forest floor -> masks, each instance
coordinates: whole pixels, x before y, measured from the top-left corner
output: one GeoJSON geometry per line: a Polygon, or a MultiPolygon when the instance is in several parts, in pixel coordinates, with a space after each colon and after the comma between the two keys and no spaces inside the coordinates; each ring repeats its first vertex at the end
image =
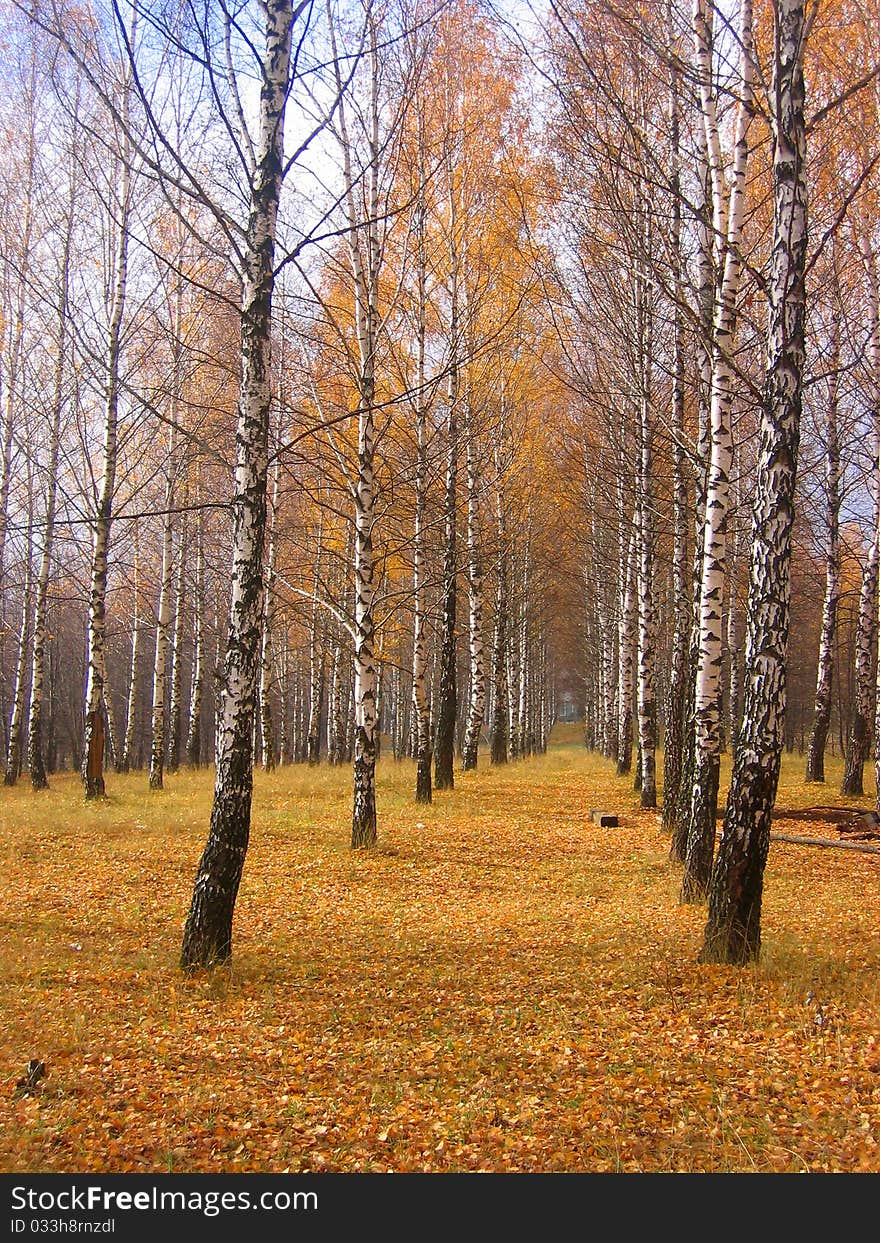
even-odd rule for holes
{"type": "MultiPolygon", "coordinates": [[[[747,969],[697,965],[706,909],[678,906],[679,879],[656,813],[640,811],[631,783],[584,750],[573,727],[559,729],[546,757],[463,775],[427,809],[415,806],[412,764],[382,759],[379,770],[380,847],[367,853],[349,851],[350,771],[294,768],[257,776],[251,844],[236,913],[234,956],[230,967],[187,979],[177,968],[182,928],[207,827],[212,788],[209,772],[174,774],[161,792],[149,793],[144,773],[108,777],[108,799],[86,805],[74,774],[56,775],[48,792],[34,796],[26,782],[0,794],[2,1021],[0,1027],[0,1169],[7,1171],[880,1171],[880,855],[773,842],[766,872],[761,963],[747,969]],[[15,1089],[31,1057],[45,1062],[47,1074],[31,1096],[15,1089]],[[620,814],[619,829],[592,825],[591,806],[620,814]]],[[[803,758],[787,757],[778,806],[870,806],[873,798],[842,800],[833,761],[826,788],[802,785],[803,758]]],[[[813,836],[829,828],[786,820],[784,830],[813,836]]]]}

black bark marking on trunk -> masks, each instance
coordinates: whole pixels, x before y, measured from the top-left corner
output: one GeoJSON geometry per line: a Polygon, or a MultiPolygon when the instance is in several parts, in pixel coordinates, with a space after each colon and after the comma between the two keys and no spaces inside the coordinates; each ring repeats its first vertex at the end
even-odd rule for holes
{"type": "Polygon", "coordinates": [[[253,729],[261,649],[262,606],[264,590],[262,567],[266,525],[272,312],[275,222],[282,178],[284,102],[287,94],[292,13],[291,0],[268,0],[266,7],[266,45],[261,93],[261,158],[252,180],[241,318],[241,385],[236,432],[236,494],[233,499],[232,576],[234,593],[230,613],[217,745],[217,774],[208,840],[199,865],[183,938],[180,967],[188,971],[217,966],[231,955],[233,914],[248,847],[253,779],[253,729]]]}
{"type": "Polygon", "coordinates": [[[769,849],[771,818],[777,790],[783,739],[786,686],[786,649],[789,629],[791,538],[802,398],[807,230],[806,137],[804,117],[804,0],[775,0],[775,70],[772,96],[775,119],[774,166],[774,220],[767,353],[759,455],[754,501],[746,643],[746,681],[743,716],[721,840],[712,879],[708,915],[700,961],[744,966],[760,955],[763,876],[769,849]]]}

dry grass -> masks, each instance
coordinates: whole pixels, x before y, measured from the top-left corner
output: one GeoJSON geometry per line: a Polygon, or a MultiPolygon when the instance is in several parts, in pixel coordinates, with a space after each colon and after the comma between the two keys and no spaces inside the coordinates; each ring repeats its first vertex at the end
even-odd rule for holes
{"type": "MultiPolygon", "coordinates": [[[[298,769],[258,776],[251,850],[239,899],[233,965],[210,976],[184,979],[177,968],[181,931],[210,807],[209,774],[172,776],[165,792],[149,794],[144,774],[109,778],[107,802],[86,805],[74,776],[58,777],[44,796],[23,787],[0,795],[3,1009],[0,1056],[3,1091],[0,1168],[9,1171],[429,1170],[604,1171],[880,1170],[880,1037],[878,1009],[878,856],[774,844],[766,873],[763,962],[748,971],[696,965],[705,911],[677,906],[678,880],[655,814],[639,812],[630,784],[584,753],[572,729],[540,760],[456,777],[456,789],[422,810],[411,801],[412,766],[380,764],[380,849],[355,855],[348,850],[350,774],[298,769]],[[45,1060],[50,1073],[39,1093],[14,1099],[15,1083],[31,1056],[45,1060]],[[620,829],[599,829],[588,822],[591,805],[621,812],[620,829]]],[[[799,759],[786,767],[780,805],[842,804],[835,787],[803,787],[799,759]]]]}

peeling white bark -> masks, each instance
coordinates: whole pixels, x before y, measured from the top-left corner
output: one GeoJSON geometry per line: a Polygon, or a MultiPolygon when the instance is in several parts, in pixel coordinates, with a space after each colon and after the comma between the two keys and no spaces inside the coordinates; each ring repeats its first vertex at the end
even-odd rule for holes
{"type": "Polygon", "coordinates": [[[230,607],[224,673],[217,727],[215,792],[208,841],[199,865],[183,940],[181,964],[184,969],[213,966],[231,955],[233,914],[249,840],[253,771],[252,739],[259,661],[263,598],[262,567],[265,532],[269,416],[271,401],[271,346],[275,232],[284,166],[284,120],[290,76],[291,31],[295,16],[290,0],[264,0],[265,32],[258,124],[245,245],[241,310],[241,376],[236,434],[230,607]]]}
{"type": "Polygon", "coordinates": [[[771,99],[774,128],[773,172],[774,218],[769,290],[768,345],[753,514],[745,656],[746,674],[743,717],[717,861],[714,868],[701,961],[741,964],[756,960],[760,952],[763,880],[781,759],[786,695],[786,665],[790,610],[790,562],[805,350],[807,217],[806,137],[803,62],[806,31],[804,0],[775,0],[774,78],[771,99]]]}
{"type": "Polygon", "coordinates": [[[713,315],[709,425],[710,444],[702,550],[702,576],[699,611],[699,646],[694,715],[694,777],[682,894],[683,901],[701,901],[708,891],[715,834],[715,813],[721,746],[722,609],[727,555],[727,537],[733,445],[731,419],[734,373],[731,360],[742,265],[740,249],[745,212],[748,141],[754,94],[752,0],[743,0],[740,9],[740,95],[735,118],[733,156],[728,201],[725,196],[723,168],[711,69],[711,21],[705,0],[694,0],[693,17],[695,58],[699,79],[705,147],[708,153],[713,202],[713,228],[719,277],[713,315]]]}

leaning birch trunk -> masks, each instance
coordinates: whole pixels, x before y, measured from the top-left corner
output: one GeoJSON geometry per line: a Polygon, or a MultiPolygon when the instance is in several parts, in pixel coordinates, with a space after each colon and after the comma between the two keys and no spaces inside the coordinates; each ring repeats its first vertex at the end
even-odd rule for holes
{"type": "Polygon", "coordinates": [[[840,311],[835,307],[831,319],[828,394],[824,428],[827,541],[825,560],[825,585],[818,651],[817,678],[813,723],[809,742],[805,782],[825,782],[824,762],[827,737],[831,719],[835,639],[840,586],[840,544],[839,519],[841,500],[841,474],[838,409],[840,338],[840,311]]]}
{"type": "Polygon", "coordinates": [[[771,94],[774,129],[773,171],[774,219],[769,294],[768,348],[753,517],[747,618],[744,710],[719,851],[713,874],[701,961],[742,965],[757,959],[760,951],[763,878],[782,753],[786,684],[786,651],[789,632],[791,539],[803,384],[807,223],[806,145],[803,64],[805,35],[804,0],[775,0],[775,74],[771,94]]]}
{"type": "MultiPolygon", "coordinates": [[[[89,600],[87,669],[85,699],[85,720],[81,774],[87,799],[105,794],[103,768],[105,722],[105,681],[106,667],[105,646],[108,557],[116,474],[118,433],[118,408],[120,381],[121,330],[127,287],[129,227],[131,200],[130,153],[123,135],[122,147],[113,274],[111,284],[111,303],[107,339],[103,473],[95,514],[89,600]]],[[[123,123],[127,120],[128,84],[123,89],[123,123]]]]}
{"type": "Polygon", "coordinates": [[[166,482],[159,600],[157,614],[153,677],[151,724],[151,744],[149,782],[149,789],[163,789],[166,736],[166,689],[168,657],[170,644],[171,597],[173,568],[173,547],[174,463],[176,443],[175,422],[171,423],[168,446],[168,478],[166,482]]]}
{"type": "Polygon", "coordinates": [[[479,517],[479,494],[480,486],[476,447],[474,441],[471,410],[469,401],[465,408],[466,470],[467,478],[467,544],[468,566],[470,686],[468,722],[463,748],[462,765],[464,771],[476,769],[485,708],[486,689],[484,659],[483,620],[483,586],[484,576],[480,544],[479,517]]]}
{"type": "Polygon", "coordinates": [[[231,956],[233,913],[248,847],[253,780],[252,734],[260,649],[263,544],[265,535],[273,284],[276,219],[284,165],[283,146],[284,114],[289,82],[292,0],[265,0],[266,41],[259,106],[259,130],[252,173],[243,269],[241,316],[241,376],[236,435],[237,446],[234,490],[230,612],[216,746],[216,781],[208,840],[199,865],[182,944],[181,965],[186,970],[214,966],[231,956]]]}
{"type": "Polygon", "coordinates": [[[694,774],[681,901],[702,902],[708,893],[715,842],[721,739],[722,611],[733,448],[731,417],[734,375],[731,360],[741,268],[740,245],[745,211],[747,167],[754,78],[751,0],[741,2],[739,35],[742,94],[737,108],[729,205],[724,203],[719,133],[712,93],[711,32],[705,13],[704,0],[694,0],[694,34],[706,143],[713,186],[715,236],[723,241],[723,268],[714,310],[710,415],[710,448],[705,511],[699,617],[700,640],[695,692],[694,774]]]}

